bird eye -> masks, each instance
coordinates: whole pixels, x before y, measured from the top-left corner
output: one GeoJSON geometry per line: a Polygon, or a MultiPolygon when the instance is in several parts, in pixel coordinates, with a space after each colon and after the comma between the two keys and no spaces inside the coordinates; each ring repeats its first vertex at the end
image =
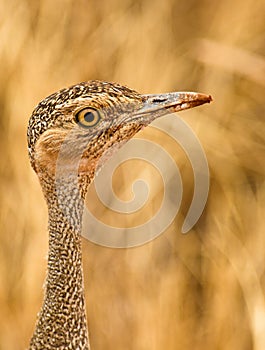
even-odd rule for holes
{"type": "Polygon", "coordinates": [[[76,122],[85,128],[89,128],[94,126],[100,121],[101,117],[100,112],[92,108],[86,108],[77,112],[76,117],[76,122]]]}

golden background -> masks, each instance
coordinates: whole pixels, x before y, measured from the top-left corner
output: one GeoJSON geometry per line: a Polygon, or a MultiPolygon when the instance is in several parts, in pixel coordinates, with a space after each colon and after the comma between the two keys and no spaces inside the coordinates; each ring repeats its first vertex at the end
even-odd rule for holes
{"type": "MultiPolygon", "coordinates": [[[[184,196],[181,211],[174,222],[164,234],[150,243],[138,248],[118,250],[97,246],[83,239],[87,308],[92,350],[110,349],[127,350],[198,350],[263,350],[265,346],[265,258],[264,107],[265,66],[264,51],[265,3],[261,0],[228,1],[126,0],[122,1],[48,0],[0,0],[0,139],[1,151],[0,174],[1,183],[0,218],[0,350],[25,349],[28,344],[42,300],[42,287],[45,275],[47,248],[47,210],[37,178],[30,167],[27,154],[26,133],[28,119],[35,105],[49,94],[61,88],[84,80],[97,79],[120,82],[144,93],[155,93],[171,91],[197,91],[211,94],[215,101],[211,104],[180,114],[196,133],[204,148],[209,164],[211,179],[209,198],[204,213],[192,231],[186,235],[181,235],[181,226],[192,196],[192,169],[184,153],[169,140],[167,145],[175,156],[184,181],[184,196]]],[[[153,201],[136,220],[152,216],[158,207],[157,199],[162,188],[154,188],[153,201]]],[[[146,138],[166,143],[158,134],[147,129],[141,134],[146,138]]],[[[127,164],[120,179],[124,182],[131,166],[127,164]]]]}

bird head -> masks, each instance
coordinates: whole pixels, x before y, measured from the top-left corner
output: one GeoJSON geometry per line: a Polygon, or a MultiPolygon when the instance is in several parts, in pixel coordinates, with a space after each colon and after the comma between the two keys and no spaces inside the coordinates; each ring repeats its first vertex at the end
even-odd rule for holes
{"type": "Polygon", "coordinates": [[[116,84],[98,81],[90,81],[78,84],[62,90],[47,97],[35,108],[29,122],[28,131],[28,147],[31,164],[38,175],[42,178],[55,176],[59,162],[60,168],[70,173],[86,174],[92,182],[97,167],[102,156],[107,153],[112,153],[130,139],[139,131],[157,118],[168,113],[184,110],[211,101],[211,97],[203,94],[182,92],[170,93],[155,95],[142,95],[129,88],[116,84]]]}

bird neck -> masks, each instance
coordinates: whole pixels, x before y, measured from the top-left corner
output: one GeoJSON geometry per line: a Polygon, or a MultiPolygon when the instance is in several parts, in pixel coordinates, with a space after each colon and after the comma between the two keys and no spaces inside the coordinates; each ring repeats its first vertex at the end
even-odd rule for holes
{"type": "Polygon", "coordinates": [[[57,183],[53,179],[45,178],[45,181],[41,181],[44,194],[48,203],[49,221],[49,242],[48,269],[45,286],[45,295],[43,305],[39,317],[35,332],[31,342],[31,349],[82,349],[89,350],[89,344],[85,306],[84,286],[82,265],[81,242],[81,231],[83,208],[84,204],[83,197],[78,190],[75,179],[70,176],[57,183]]]}

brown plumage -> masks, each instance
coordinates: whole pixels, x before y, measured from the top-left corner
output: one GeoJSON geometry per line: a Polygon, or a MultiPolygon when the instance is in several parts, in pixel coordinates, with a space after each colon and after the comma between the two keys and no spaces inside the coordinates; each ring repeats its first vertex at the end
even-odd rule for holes
{"type": "Polygon", "coordinates": [[[84,293],[80,236],[84,201],[88,186],[94,178],[96,169],[103,154],[112,147],[117,149],[155,119],[170,112],[179,111],[212,101],[210,96],[196,93],[172,93],[157,95],[142,95],[126,87],[111,83],[96,81],[89,81],[72,86],[51,95],[45,99],[35,108],[29,122],[28,131],[28,147],[31,164],[38,176],[47,202],[49,217],[49,241],[48,270],[46,279],[44,300],[30,345],[30,349],[89,349],[89,342],[86,317],[84,293]]]}

